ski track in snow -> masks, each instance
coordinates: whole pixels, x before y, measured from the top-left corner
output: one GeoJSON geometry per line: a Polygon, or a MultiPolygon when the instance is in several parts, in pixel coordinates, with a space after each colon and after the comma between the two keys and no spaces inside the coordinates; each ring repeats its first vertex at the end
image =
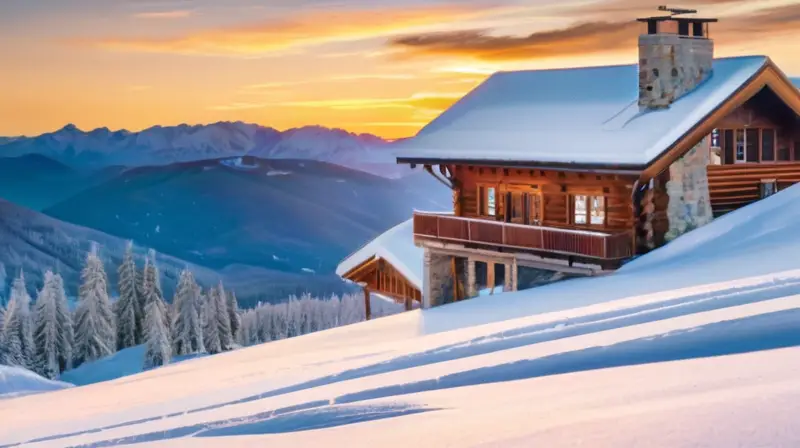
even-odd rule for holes
{"type": "Polygon", "coordinates": [[[568,373],[586,370],[745,352],[749,351],[800,345],[800,336],[796,322],[800,320],[800,309],[777,309],[767,314],[746,316],[720,322],[710,321],[703,327],[690,326],[668,333],[660,333],[616,342],[607,346],[591,346],[497,363],[479,363],[484,367],[471,367],[467,362],[461,370],[455,365],[439,377],[415,379],[411,374],[408,382],[398,383],[384,374],[405,370],[422,370],[426,367],[453,361],[496,355],[502,352],[627,328],[742,307],[768,301],[787,302],[781,298],[800,294],[800,276],[781,277],[776,273],[774,280],[748,284],[746,280],[738,282],[741,286],[710,290],[706,287],[694,288],[702,292],[606,311],[581,314],[582,309],[572,310],[573,317],[547,320],[393,358],[384,362],[367,364],[338,373],[224,402],[95,428],[37,438],[23,443],[68,443],[72,446],[106,446],[187,437],[210,437],[220,435],[288,432],[286,425],[295,431],[333,426],[434,410],[399,404],[395,407],[357,406],[361,402],[434,390],[568,373]],[[385,380],[353,387],[334,398],[315,400],[243,416],[219,419],[209,412],[225,408],[234,413],[237,406],[307,390],[336,384],[372,378],[385,380]],[[199,423],[180,425],[187,416],[196,415],[199,423]],[[154,431],[145,424],[158,421],[164,430],[154,431]],[[119,429],[134,435],[114,437],[119,429]],[[170,428],[170,419],[180,417],[170,428]],[[109,432],[109,438],[101,437],[103,432],[109,432]],[[94,440],[79,441],[87,436],[94,440]]]}

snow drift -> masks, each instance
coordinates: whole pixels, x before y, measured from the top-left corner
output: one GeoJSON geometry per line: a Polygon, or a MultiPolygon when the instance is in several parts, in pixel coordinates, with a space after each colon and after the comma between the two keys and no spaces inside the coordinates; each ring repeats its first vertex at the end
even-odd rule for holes
{"type": "Polygon", "coordinates": [[[73,384],[61,381],[50,380],[42,377],[26,369],[19,367],[0,365],[0,398],[7,398],[63,389],[73,387],[73,384]]]}

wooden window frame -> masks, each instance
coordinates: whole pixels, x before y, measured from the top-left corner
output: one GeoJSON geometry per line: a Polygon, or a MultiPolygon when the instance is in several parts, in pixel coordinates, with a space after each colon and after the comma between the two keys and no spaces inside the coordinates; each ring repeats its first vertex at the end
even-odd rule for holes
{"type": "Polygon", "coordinates": [[[477,186],[478,208],[478,215],[484,218],[499,219],[500,217],[499,197],[501,193],[499,185],[490,183],[478,183],[477,186]],[[493,215],[488,214],[488,193],[490,188],[494,190],[495,195],[494,202],[495,209],[493,215]]]}
{"type": "Polygon", "coordinates": [[[719,131],[719,145],[722,165],[771,164],[779,164],[794,163],[800,161],[795,156],[791,143],[788,148],[789,156],[788,160],[778,160],[779,148],[779,136],[780,132],[779,128],[772,126],[758,126],[746,127],[742,126],[740,127],[721,127],[716,129],[719,131]],[[757,147],[758,160],[754,162],[747,160],[747,130],[758,130],[757,147]],[[765,160],[763,156],[763,134],[768,131],[773,133],[773,160],[765,160]],[[744,161],[737,160],[736,136],[738,131],[743,131],[745,142],[744,152],[744,161]],[[728,160],[726,153],[727,136],[725,131],[731,131],[731,135],[733,139],[732,145],[732,154],[733,160],[728,160]]]}
{"type": "Polygon", "coordinates": [[[604,195],[592,194],[586,194],[574,193],[568,195],[569,206],[568,209],[570,214],[569,223],[573,226],[587,228],[608,228],[608,197],[604,195]],[[597,197],[603,198],[603,223],[595,224],[591,222],[591,209],[592,198],[597,197]],[[586,223],[577,223],[576,220],[576,207],[575,207],[578,195],[585,197],[586,223]]]}

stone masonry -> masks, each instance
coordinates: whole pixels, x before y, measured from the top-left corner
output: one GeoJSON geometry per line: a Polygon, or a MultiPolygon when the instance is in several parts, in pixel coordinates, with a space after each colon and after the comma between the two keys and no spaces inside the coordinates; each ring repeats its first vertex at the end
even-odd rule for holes
{"type": "Polygon", "coordinates": [[[447,300],[452,298],[453,286],[451,256],[439,254],[429,248],[425,248],[423,266],[424,271],[423,286],[424,284],[422,305],[424,309],[437,306],[444,304],[447,300]]]}
{"type": "Polygon", "coordinates": [[[665,108],[682,96],[688,93],[709,77],[712,73],[713,53],[713,41],[705,38],[696,38],[667,34],[654,34],[639,36],[639,107],[644,108],[665,108]]]}
{"type": "Polygon", "coordinates": [[[669,200],[667,211],[669,226],[665,239],[670,241],[687,232],[711,222],[713,218],[708,185],[707,168],[710,161],[710,138],[706,137],[685,155],[671,165],[669,169],[670,179],[667,183],[666,187],[669,200]]]}

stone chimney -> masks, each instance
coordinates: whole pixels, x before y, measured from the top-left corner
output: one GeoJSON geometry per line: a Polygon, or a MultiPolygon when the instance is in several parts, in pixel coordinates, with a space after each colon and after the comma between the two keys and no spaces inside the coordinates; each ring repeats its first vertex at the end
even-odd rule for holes
{"type": "Polygon", "coordinates": [[[708,23],[717,22],[717,19],[709,19],[678,17],[680,15],[697,13],[693,10],[678,9],[662,6],[658,9],[672,14],[664,16],[637,19],[647,26],[639,38],[639,106],[643,109],[654,109],[667,108],[675,101],[690,92],[712,74],[713,50],[713,42],[709,36],[708,23]]]}

